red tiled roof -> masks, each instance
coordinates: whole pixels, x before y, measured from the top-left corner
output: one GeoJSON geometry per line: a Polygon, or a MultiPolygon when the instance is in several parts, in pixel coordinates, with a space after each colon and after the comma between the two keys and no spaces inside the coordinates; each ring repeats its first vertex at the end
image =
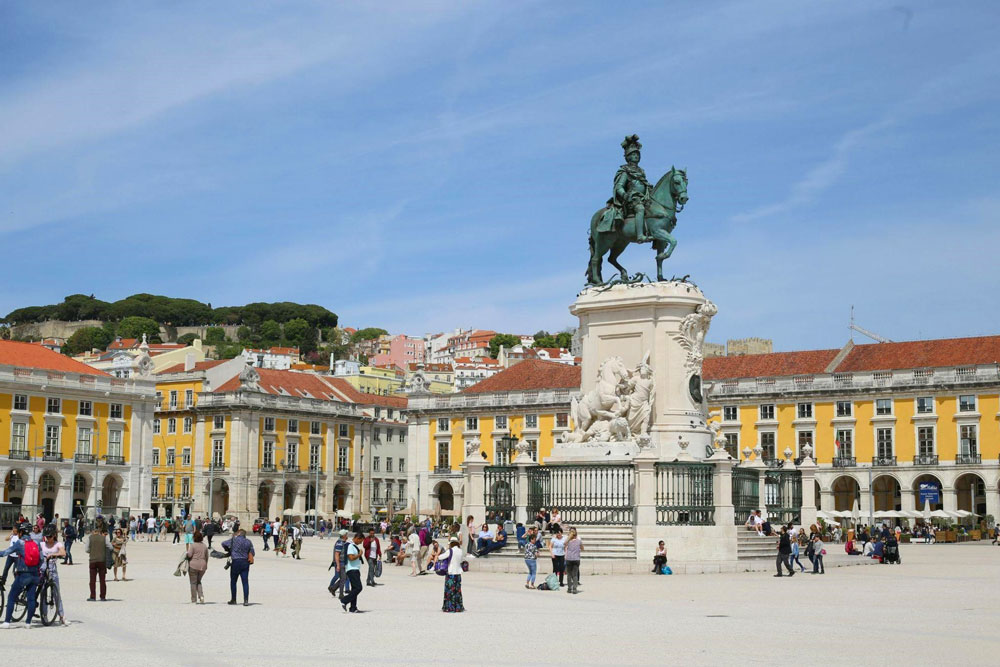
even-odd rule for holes
{"type": "Polygon", "coordinates": [[[12,366],[100,376],[109,376],[109,374],[76,360],[56,352],[46,347],[33,343],[2,340],[0,344],[0,365],[12,366]]]}
{"type": "Polygon", "coordinates": [[[582,368],[561,363],[534,359],[524,361],[494,375],[466,389],[461,393],[480,393],[563,388],[580,388],[582,368]]]}
{"type": "Polygon", "coordinates": [[[1000,336],[975,337],[856,345],[838,366],[835,372],[846,372],[943,367],[970,366],[1000,362],[1000,336]]]}
{"type": "Polygon", "coordinates": [[[113,341],[107,348],[107,350],[129,349],[133,347],[137,344],[138,339],[134,338],[126,338],[113,341]]]}
{"type": "Polygon", "coordinates": [[[346,396],[352,402],[364,405],[372,405],[402,409],[406,409],[408,402],[407,397],[390,396],[361,392],[348,382],[341,378],[327,376],[322,378],[328,383],[346,396]]]}
{"type": "Polygon", "coordinates": [[[765,354],[705,358],[703,364],[703,376],[705,380],[714,380],[744,378],[789,376],[822,373],[840,351],[836,349],[792,352],[784,352],[765,354]]]}
{"type": "Polygon", "coordinates": [[[562,354],[570,352],[564,348],[535,348],[537,352],[543,350],[551,357],[560,357],[562,354]]]}
{"type": "MultiPolygon", "coordinates": [[[[423,370],[427,372],[451,372],[453,369],[451,364],[443,363],[425,363],[423,370]]],[[[412,362],[408,364],[408,369],[411,371],[415,371],[419,370],[419,364],[412,362]]]]}
{"type": "MultiPolygon", "coordinates": [[[[224,363],[229,360],[206,360],[202,361],[196,362],[192,371],[200,371],[208,369],[224,363]]],[[[179,364],[175,364],[157,372],[157,374],[163,374],[184,372],[185,366],[184,362],[179,364]]]]}
{"type": "MultiPolygon", "coordinates": [[[[256,369],[260,377],[258,385],[265,392],[276,395],[285,395],[302,398],[313,398],[323,400],[382,406],[405,409],[407,405],[407,399],[403,397],[385,396],[360,392],[344,379],[297,371],[265,369],[256,369]]],[[[221,393],[239,390],[240,378],[236,376],[216,388],[214,392],[221,393]]]]}

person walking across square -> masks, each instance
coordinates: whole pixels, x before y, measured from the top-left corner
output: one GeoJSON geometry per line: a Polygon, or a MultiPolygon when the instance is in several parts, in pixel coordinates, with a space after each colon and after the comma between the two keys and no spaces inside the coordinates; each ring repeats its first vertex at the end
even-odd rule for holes
{"type": "Polygon", "coordinates": [[[778,553],[776,559],[776,563],[777,573],[774,577],[782,577],[782,566],[788,569],[788,576],[794,576],[794,569],[789,562],[792,550],[788,533],[787,527],[782,526],[778,543],[777,544],[778,553]]]}
{"type": "Polygon", "coordinates": [[[375,582],[376,574],[376,564],[380,561],[382,552],[379,540],[375,533],[375,528],[371,527],[364,541],[364,554],[366,555],[368,563],[366,584],[369,586],[375,586],[379,585],[375,582]]]}
{"type": "Polygon", "coordinates": [[[108,556],[112,553],[113,549],[104,521],[99,520],[85,542],[85,549],[89,556],[89,584],[90,596],[87,601],[95,601],[96,581],[100,580],[100,600],[105,602],[107,590],[106,580],[108,556]]]}
{"type": "Polygon", "coordinates": [[[249,585],[248,581],[249,567],[253,563],[255,551],[252,542],[246,538],[244,530],[239,530],[232,538],[223,542],[221,546],[230,553],[232,560],[230,571],[230,578],[231,598],[228,605],[237,605],[237,579],[241,579],[243,592],[243,606],[249,606],[249,585]]]}
{"type": "Polygon", "coordinates": [[[345,571],[350,587],[350,591],[340,599],[344,612],[358,613],[357,600],[362,588],[360,568],[363,561],[363,533],[356,532],[347,548],[347,559],[345,571]]]}

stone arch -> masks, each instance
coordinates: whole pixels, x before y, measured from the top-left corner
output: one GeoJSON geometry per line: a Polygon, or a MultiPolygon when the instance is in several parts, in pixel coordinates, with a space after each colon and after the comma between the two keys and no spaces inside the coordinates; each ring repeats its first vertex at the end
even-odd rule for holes
{"type": "Polygon", "coordinates": [[[214,513],[224,516],[229,512],[230,492],[230,488],[228,482],[224,479],[215,479],[215,488],[213,496],[213,503],[214,513]]]}
{"type": "Polygon", "coordinates": [[[118,507],[121,492],[123,484],[122,478],[116,473],[108,473],[101,481],[101,491],[102,513],[118,507]]]}
{"type": "Polygon", "coordinates": [[[89,473],[77,471],[74,476],[71,489],[72,499],[72,514],[74,517],[82,515],[86,512],[84,509],[92,495],[93,491],[93,480],[89,473]]]}
{"type": "Polygon", "coordinates": [[[915,495],[915,502],[918,512],[924,509],[925,503],[921,502],[920,491],[920,487],[921,483],[927,483],[936,484],[939,491],[939,502],[935,503],[930,503],[929,506],[931,511],[943,509],[942,500],[943,502],[943,485],[941,479],[936,475],[929,473],[923,473],[915,478],[912,483],[912,488],[915,495]]]}
{"type": "Polygon", "coordinates": [[[872,480],[872,492],[874,504],[873,511],[897,511],[902,509],[901,504],[901,485],[898,479],[894,475],[888,474],[882,474],[872,480]]]}
{"type": "Polygon", "coordinates": [[[334,491],[334,512],[346,510],[347,502],[350,492],[350,487],[346,484],[336,484],[334,491]]]}
{"type": "Polygon", "coordinates": [[[833,480],[831,486],[831,490],[834,496],[835,511],[852,511],[860,497],[860,485],[857,479],[851,475],[841,475],[833,480]]]}
{"type": "Polygon", "coordinates": [[[258,485],[257,502],[258,516],[269,516],[271,503],[274,493],[274,484],[270,481],[263,481],[258,485]]]}
{"type": "Polygon", "coordinates": [[[286,481],[283,490],[283,500],[281,510],[283,515],[286,509],[294,509],[295,497],[297,490],[296,485],[292,482],[286,481]]]}
{"type": "Polygon", "coordinates": [[[317,497],[316,488],[313,483],[308,483],[306,487],[305,500],[305,510],[306,512],[317,509],[317,497]]]}
{"type": "Polygon", "coordinates": [[[26,485],[29,478],[24,470],[16,469],[12,469],[4,476],[2,493],[4,502],[8,502],[14,505],[26,504],[27,500],[25,497],[26,489],[26,485]]]}
{"type": "Polygon", "coordinates": [[[54,470],[44,470],[38,479],[37,495],[40,511],[47,521],[51,521],[54,516],[59,492],[60,476],[54,470]]]}
{"type": "Polygon", "coordinates": [[[440,481],[434,488],[432,493],[434,500],[434,507],[435,511],[450,512],[455,512],[454,497],[454,487],[447,481],[440,481]]]}
{"type": "Polygon", "coordinates": [[[957,509],[970,511],[981,516],[986,515],[986,491],[988,487],[985,479],[976,472],[966,472],[955,479],[955,488],[957,496],[957,509]]]}

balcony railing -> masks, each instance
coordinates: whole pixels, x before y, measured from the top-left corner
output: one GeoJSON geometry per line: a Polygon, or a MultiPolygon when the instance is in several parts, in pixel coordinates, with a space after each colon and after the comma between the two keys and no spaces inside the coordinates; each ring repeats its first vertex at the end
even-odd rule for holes
{"type": "Polygon", "coordinates": [[[958,454],[956,457],[956,464],[963,464],[967,465],[972,464],[981,464],[981,454],[958,454]]]}
{"type": "Polygon", "coordinates": [[[276,466],[272,464],[268,465],[263,463],[260,467],[261,472],[273,473],[277,472],[276,466]]]}
{"type": "Polygon", "coordinates": [[[78,463],[93,464],[95,459],[93,454],[85,453],[76,453],[74,456],[74,460],[78,463]]]}
{"type": "Polygon", "coordinates": [[[291,473],[299,473],[300,469],[299,465],[295,464],[291,464],[284,466],[284,471],[291,473]]]}
{"type": "Polygon", "coordinates": [[[209,470],[215,472],[225,472],[226,467],[224,463],[211,463],[209,466],[209,470]]]}
{"type": "Polygon", "coordinates": [[[310,464],[309,467],[309,472],[312,473],[317,473],[322,474],[323,470],[321,466],[317,464],[317,465],[310,464]]]}
{"type": "Polygon", "coordinates": [[[856,467],[856,457],[835,457],[833,460],[833,467],[838,467],[842,468],[847,467],[856,467]]]}
{"type": "Polygon", "coordinates": [[[46,462],[59,462],[63,461],[63,457],[59,454],[53,454],[43,454],[42,460],[46,462]]]}
{"type": "Polygon", "coordinates": [[[897,466],[897,460],[895,456],[884,456],[882,457],[873,457],[872,462],[872,467],[876,467],[897,466]]]}
{"type": "Polygon", "coordinates": [[[938,455],[915,455],[913,461],[914,465],[938,465],[939,461],[938,455]]]}
{"type": "Polygon", "coordinates": [[[30,460],[30,453],[26,450],[11,450],[9,453],[8,458],[14,460],[23,460],[25,461],[30,460]]]}
{"type": "Polygon", "coordinates": [[[106,463],[110,465],[125,465],[125,460],[124,456],[119,456],[107,455],[106,458],[106,463]]]}
{"type": "Polygon", "coordinates": [[[338,468],[336,472],[337,476],[348,476],[351,474],[349,469],[345,468],[338,468]]]}
{"type": "Polygon", "coordinates": [[[441,466],[443,465],[439,465],[434,467],[434,474],[450,474],[452,471],[451,467],[447,465],[441,466]]]}

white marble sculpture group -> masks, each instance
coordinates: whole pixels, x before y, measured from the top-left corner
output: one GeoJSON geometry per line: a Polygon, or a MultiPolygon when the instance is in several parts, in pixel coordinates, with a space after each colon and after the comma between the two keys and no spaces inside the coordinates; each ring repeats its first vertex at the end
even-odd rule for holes
{"type": "Polygon", "coordinates": [[[593,389],[578,399],[574,398],[571,404],[571,416],[575,429],[566,438],[567,443],[581,443],[633,442],[643,448],[650,444],[649,430],[655,397],[655,390],[652,370],[648,352],[634,369],[628,369],[621,357],[613,356],[604,360],[598,371],[598,382],[593,389]]]}

